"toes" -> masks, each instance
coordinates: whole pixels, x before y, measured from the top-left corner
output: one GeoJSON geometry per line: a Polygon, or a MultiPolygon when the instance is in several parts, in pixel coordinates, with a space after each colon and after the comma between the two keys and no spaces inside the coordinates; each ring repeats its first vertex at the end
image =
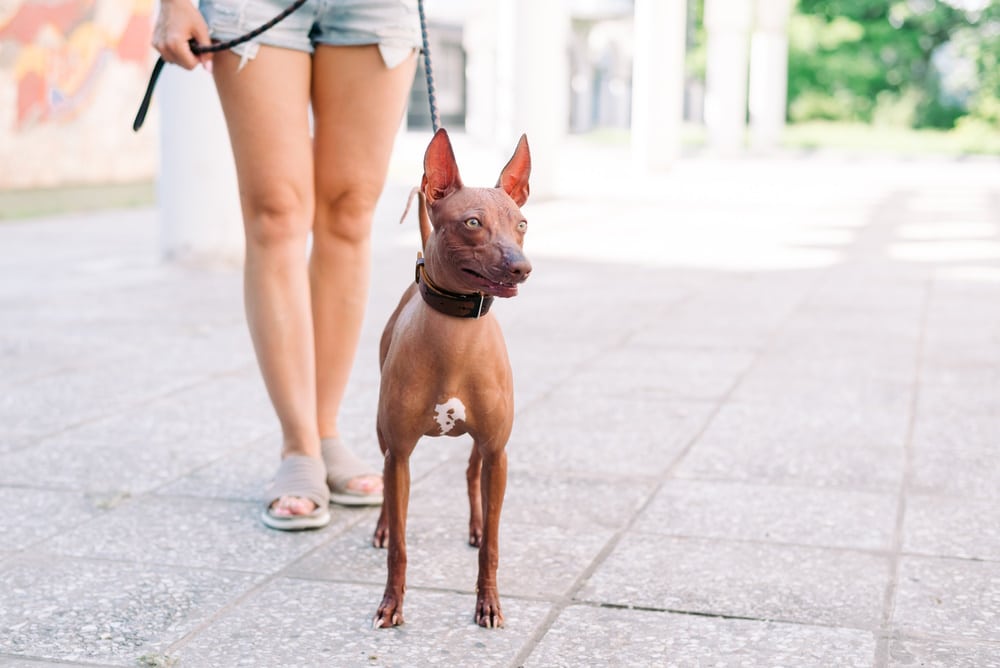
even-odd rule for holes
{"type": "Polygon", "coordinates": [[[271,507],[271,513],[277,517],[289,517],[299,515],[307,515],[313,512],[317,507],[315,503],[307,499],[291,496],[283,496],[273,503],[271,507]]]}
{"type": "Polygon", "coordinates": [[[357,476],[348,481],[346,487],[351,491],[362,494],[368,495],[376,493],[383,490],[383,482],[381,476],[375,475],[357,476]]]}

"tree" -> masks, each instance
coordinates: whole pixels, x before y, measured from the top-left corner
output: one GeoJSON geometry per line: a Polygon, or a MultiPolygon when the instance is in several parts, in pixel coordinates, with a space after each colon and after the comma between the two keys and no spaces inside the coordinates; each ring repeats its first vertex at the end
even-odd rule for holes
{"type": "Polygon", "coordinates": [[[1000,20],[996,0],[978,9],[966,0],[964,5],[957,0],[800,0],[790,26],[789,87],[790,115],[793,120],[824,119],[870,121],[887,116],[917,127],[951,127],[968,109],[973,94],[956,94],[942,77],[943,69],[958,62],[976,62],[981,78],[978,85],[1000,89],[1000,78],[995,67],[1000,51],[1000,39],[994,29],[991,43],[970,54],[971,45],[981,41],[1000,20]],[[986,64],[992,56],[993,67],[986,64]]]}

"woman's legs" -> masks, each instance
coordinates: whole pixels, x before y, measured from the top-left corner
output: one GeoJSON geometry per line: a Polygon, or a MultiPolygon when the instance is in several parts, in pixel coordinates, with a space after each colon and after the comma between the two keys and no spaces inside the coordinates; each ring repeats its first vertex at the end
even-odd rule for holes
{"type": "MultiPolygon", "coordinates": [[[[315,358],[306,247],[315,209],[313,163],[307,111],[310,93],[311,58],[305,52],[263,46],[253,60],[240,70],[240,57],[229,52],[215,54],[213,72],[227,122],[236,163],[246,237],[245,300],[248,323],[262,375],[283,431],[283,455],[319,456],[316,408],[315,358]]],[[[296,497],[283,497],[273,506],[275,515],[306,514],[316,508],[314,502],[296,497]]]]}
{"type": "MultiPolygon", "coordinates": [[[[393,143],[401,121],[415,68],[415,55],[397,67],[388,70],[376,45],[354,46],[319,46],[313,57],[312,96],[315,125],[314,153],[316,206],[312,256],[309,265],[315,347],[318,430],[321,437],[338,436],[338,415],[358,344],[370,278],[370,238],[373,213],[385,181],[393,143]]],[[[352,479],[349,487],[357,491],[377,490],[381,484],[378,476],[352,479]]]]}

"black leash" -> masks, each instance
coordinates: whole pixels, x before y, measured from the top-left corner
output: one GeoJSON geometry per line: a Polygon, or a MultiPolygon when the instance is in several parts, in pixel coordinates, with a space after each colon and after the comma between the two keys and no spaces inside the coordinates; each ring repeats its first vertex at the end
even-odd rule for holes
{"type": "Polygon", "coordinates": [[[432,127],[432,131],[435,135],[440,127],[440,120],[437,107],[435,89],[431,65],[430,51],[427,24],[424,11],[423,0],[418,0],[418,9],[421,29],[422,43],[422,49],[428,96],[431,116],[432,127]]]}
{"type": "MultiPolygon", "coordinates": [[[[268,22],[249,32],[231,40],[201,46],[193,39],[188,42],[192,52],[196,55],[223,51],[251,40],[278,24],[305,4],[309,0],[294,0],[288,7],[268,22]]],[[[436,133],[440,126],[437,108],[430,57],[429,41],[423,4],[423,0],[418,0],[418,8],[422,38],[422,47],[433,131],[436,133]]],[[[148,111],[156,84],[165,64],[164,59],[160,56],[154,66],[146,90],[133,123],[133,130],[138,131],[143,124],[148,111]]]]}

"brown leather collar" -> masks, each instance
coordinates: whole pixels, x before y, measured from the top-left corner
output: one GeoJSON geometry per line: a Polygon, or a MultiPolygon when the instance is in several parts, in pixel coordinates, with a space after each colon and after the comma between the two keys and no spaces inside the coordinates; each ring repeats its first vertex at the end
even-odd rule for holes
{"type": "Polygon", "coordinates": [[[424,301],[432,308],[448,316],[464,318],[478,318],[487,314],[495,297],[479,293],[464,294],[451,292],[438,287],[431,282],[427,276],[423,257],[418,257],[415,274],[420,293],[424,301]]]}

